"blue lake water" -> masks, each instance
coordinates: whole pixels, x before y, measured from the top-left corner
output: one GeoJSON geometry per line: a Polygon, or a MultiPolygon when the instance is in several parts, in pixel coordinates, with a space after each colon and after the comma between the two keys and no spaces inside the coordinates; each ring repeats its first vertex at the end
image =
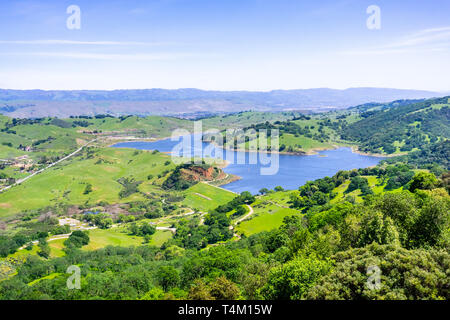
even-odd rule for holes
{"type": "Polygon", "coordinates": [[[131,148],[143,150],[158,150],[162,152],[172,152],[176,155],[193,156],[200,157],[206,154],[212,157],[228,160],[229,165],[223,170],[227,173],[236,175],[242,178],[221,187],[236,192],[249,191],[255,195],[262,188],[272,189],[277,186],[281,186],[286,189],[295,189],[309,181],[333,175],[340,170],[348,170],[368,167],[378,164],[383,158],[357,154],[352,152],[350,148],[344,148],[322,151],[317,155],[307,155],[303,156],[297,155],[264,154],[225,150],[200,141],[199,137],[191,136],[190,143],[188,138],[184,150],[173,151],[175,146],[180,145],[180,141],[168,139],[151,142],[125,142],[116,144],[112,147],[125,148],[131,148]],[[260,174],[265,170],[273,167],[272,174],[260,174]],[[274,157],[278,157],[278,162],[274,157]]]}

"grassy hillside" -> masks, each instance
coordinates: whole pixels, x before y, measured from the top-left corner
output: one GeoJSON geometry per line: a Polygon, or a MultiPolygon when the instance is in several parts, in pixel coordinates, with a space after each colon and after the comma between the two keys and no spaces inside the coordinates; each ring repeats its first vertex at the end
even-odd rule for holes
{"type": "MultiPolygon", "coordinates": [[[[152,116],[143,117],[133,116],[116,117],[101,115],[95,116],[83,116],[64,119],[49,118],[29,119],[16,119],[0,116],[0,159],[6,159],[26,155],[36,158],[48,153],[55,154],[67,152],[74,149],[84,141],[98,137],[108,137],[113,136],[126,137],[159,138],[170,137],[175,129],[183,129],[193,132],[194,126],[194,121],[168,117],[152,116]],[[32,150],[25,151],[26,146],[32,150]]],[[[290,119],[299,114],[291,112],[278,113],[252,112],[241,112],[233,114],[206,118],[201,120],[204,130],[212,129],[237,128],[261,122],[290,119]]]]}
{"type": "Polygon", "coordinates": [[[143,186],[152,183],[146,179],[150,173],[156,176],[165,170],[174,169],[174,164],[164,165],[171,157],[160,153],[154,154],[150,152],[139,152],[127,149],[96,149],[95,154],[89,156],[85,153],[77,157],[72,161],[64,162],[32,178],[28,181],[5,192],[0,194],[0,217],[9,216],[25,210],[40,208],[58,203],[69,204],[82,204],[86,202],[95,203],[101,201],[106,201],[110,203],[131,201],[144,198],[141,194],[136,193],[124,198],[119,198],[119,193],[123,188],[117,180],[124,177],[133,177],[137,180],[142,181],[143,186]],[[92,191],[85,195],[85,189],[89,183],[92,187],[92,191]]]}
{"type": "Polygon", "coordinates": [[[186,190],[184,193],[186,197],[183,201],[183,204],[195,210],[203,212],[207,212],[210,210],[214,209],[218,206],[227,202],[233,199],[236,195],[232,192],[224,189],[211,186],[206,183],[198,183],[186,190]]]}
{"type": "Polygon", "coordinates": [[[0,124],[0,158],[6,159],[21,155],[27,155],[32,158],[36,159],[44,155],[53,155],[64,154],[74,150],[80,144],[87,139],[89,139],[88,135],[77,131],[75,128],[71,128],[70,124],[66,127],[62,127],[60,122],[53,119],[46,118],[44,119],[31,120],[23,119],[8,119],[0,124]],[[25,150],[28,146],[29,150],[25,150]]]}
{"type": "MultiPolygon", "coordinates": [[[[271,151],[278,151],[284,153],[305,153],[314,151],[320,149],[328,149],[333,148],[337,145],[342,145],[347,143],[342,141],[337,133],[345,121],[340,118],[336,117],[336,112],[326,113],[327,114],[306,116],[304,115],[299,115],[291,119],[284,120],[280,119],[258,123],[256,122],[243,128],[243,131],[236,131],[230,135],[227,131],[222,131],[224,145],[228,148],[242,150],[253,150],[252,145],[256,144],[259,136],[263,130],[269,135],[267,144],[270,146],[271,140],[270,135],[273,130],[278,130],[279,134],[279,149],[271,151]],[[250,133],[256,131],[256,135],[250,133]],[[231,138],[230,141],[225,140],[231,138]]],[[[211,141],[214,139],[215,143],[222,143],[211,136],[213,135],[205,134],[204,141],[211,141]]],[[[354,117],[348,119],[353,122],[354,117]]]]}
{"type": "MultiPolygon", "coordinates": [[[[448,99],[412,103],[374,104],[355,109],[308,116],[289,113],[274,114],[247,112],[203,120],[204,129],[215,127],[222,129],[239,127],[280,130],[283,152],[303,152],[349,143],[363,144],[371,139],[384,139],[386,122],[397,140],[385,140],[399,151],[420,141],[407,155],[375,167],[339,172],[332,176],[308,182],[296,190],[262,191],[258,198],[246,191],[239,195],[212,185],[226,178],[215,165],[176,166],[165,153],[105,147],[103,140],[86,147],[76,155],[0,194],[0,299],[92,299],[163,299],[207,297],[213,299],[291,299],[354,298],[360,299],[412,298],[437,299],[447,298],[445,272],[448,268],[449,210],[450,206],[448,173],[441,176],[442,169],[416,170],[420,166],[438,163],[448,168],[448,99]],[[369,292],[354,289],[355,283],[362,289],[366,278],[366,263],[375,261],[383,269],[383,291],[369,292]],[[66,281],[65,269],[75,263],[82,268],[82,289],[75,292],[54,289],[66,281]],[[89,230],[89,242],[77,250],[65,242],[70,233],[77,229],[89,230]],[[219,296],[211,288],[220,288],[227,296],[219,296]],[[172,279],[169,285],[164,280],[167,274],[172,279]]],[[[91,139],[129,136],[158,138],[169,135],[174,128],[192,129],[193,121],[171,118],[126,116],[118,118],[98,116],[61,119],[18,120],[0,117],[2,149],[8,157],[24,154],[31,159],[30,167],[23,169],[28,160],[12,159],[0,169],[3,184],[10,183],[6,177],[23,177],[70,152],[91,139]],[[20,144],[33,147],[28,151],[19,148],[20,144]]],[[[388,152],[383,144],[376,152],[388,152]]]]}
{"type": "MultiPolygon", "coordinates": [[[[407,155],[400,156],[388,159],[383,162],[391,163],[400,162],[407,163],[416,167],[421,168],[429,168],[431,169],[436,168],[436,165],[441,167],[445,170],[450,170],[450,140],[442,140],[432,144],[426,145],[418,150],[411,152],[407,155]]],[[[435,171],[437,174],[440,169],[439,168],[435,171]]]]}
{"type": "Polygon", "coordinates": [[[444,98],[431,99],[411,104],[402,104],[366,111],[360,114],[363,119],[343,127],[342,138],[348,140],[356,141],[361,151],[366,152],[394,154],[392,153],[407,152],[422,149],[426,146],[442,140],[450,138],[450,108],[449,97],[442,97],[444,98]]]}
{"type": "MultiPolygon", "coordinates": [[[[62,240],[50,241],[51,253],[48,259],[37,256],[39,249],[21,250],[0,263],[0,299],[41,299],[49,296],[55,299],[176,299],[220,298],[235,299],[339,299],[394,300],[449,299],[446,273],[449,267],[448,245],[450,197],[441,184],[445,182],[424,171],[418,173],[409,181],[397,180],[410,171],[409,166],[390,166],[339,172],[336,176],[313,181],[295,191],[270,192],[256,199],[241,195],[250,201],[254,211],[253,218],[242,222],[232,231],[247,235],[217,242],[213,245],[196,247],[206,239],[197,236],[199,231],[209,231],[203,237],[218,237],[220,226],[227,230],[230,222],[224,215],[212,212],[204,218],[204,224],[199,223],[198,217],[181,219],[175,224],[178,229],[173,237],[165,231],[153,234],[150,244],[139,244],[143,237],[130,235],[126,224],[106,230],[90,230],[90,243],[79,250],[62,250],[62,240]],[[64,271],[74,263],[82,269],[82,288],[78,290],[60,290],[61,284],[65,284],[68,276],[64,271]],[[373,290],[365,289],[367,284],[367,267],[377,265],[382,272],[381,289],[373,290]],[[305,212],[289,199],[311,193],[311,199],[319,200],[305,212]],[[334,200],[330,202],[317,192],[327,193],[334,200]],[[163,246],[154,248],[150,245],[164,242],[163,246]],[[355,181],[359,181],[355,189],[350,188],[355,181]],[[108,244],[121,245],[106,248],[108,244]],[[292,203],[295,208],[285,208],[292,203]],[[213,288],[221,288],[219,294],[213,288]]],[[[190,191],[207,192],[201,188],[190,191]]]]}
{"type": "Polygon", "coordinates": [[[91,91],[87,90],[71,91],[14,90],[0,89],[0,112],[15,117],[39,117],[50,116],[67,117],[71,115],[94,115],[107,113],[117,115],[131,114],[136,115],[160,115],[197,114],[205,112],[237,112],[250,109],[259,111],[310,110],[319,111],[328,110],[330,106],[343,108],[372,101],[384,102],[407,97],[412,98],[419,98],[434,97],[437,93],[424,91],[377,88],[352,88],[341,90],[324,88],[291,90],[276,90],[268,92],[228,91],[208,91],[187,88],[174,90],[156,89],[135,90],[91,91]]]}
{"type": "Polygon", "coordinates": [[[269,231],[278,227],[281,226],[285,217],[295,215],[300,216],[300,211],[295,209],[290,208],[286,202],[289,198],[290,191],[288,192],[278,192],[259,197],[251,206],[254,210],[254,214],[247,219],[239,223],[235,230],[247,236],[264,231],[269,231]]]}

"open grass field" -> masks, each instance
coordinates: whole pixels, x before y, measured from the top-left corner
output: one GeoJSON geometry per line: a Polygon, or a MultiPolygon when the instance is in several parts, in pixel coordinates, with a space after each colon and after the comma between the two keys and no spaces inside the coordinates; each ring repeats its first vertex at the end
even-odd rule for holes
{"type": "MultiPolygon", "coordinates": [[[[37,244],[34,244],[31,250],[27,250],[25,249],[19,250],[14,253],[9,255],[5,258],[0,258],[0,261],[3,260],[13,259],[21,261],[25,260],[29,255],[37,255],[39,248],[37,244]]],[[[52,258],[61,257],[65,255],[64,251],[62,249],[64,248],[64,244],[63,244],[66,239],[57,239],[59,240],[50,241],[48,242],[50,249],[50,257],[52,258]]]]}
{"type": "Polygon", "coordinates": [[[264,231],[268,231],[279,227],[282,223],[284,217],[293,215],[300,214],[299,211],[293,209],[287,208],[282,208],[275,205],[270,204],[265,207],[261,209],[255,208],[254,217],[249,220],[245,220],[237,225],[236,230],[243,233],[247,236],[258,233],[264,231]]]}
{"type": "Polygon", "coordinates": [[[151,241],[150,239],[149,245],[157,246],[159,247],[163,244],[173,236],[173,233],[170,231],[161,230],[157,230],[152,236],[151,241]]]}
{"type": "Polygon", "coordinates": [[[5,258],[0,258],[1,259],[5,260],[9,259],[13,259],[21,261],[25,260],[27,256],[32,255],[37,255],[37,253],[39,250],[36,244],[32,248],[32,250],[24,250],[26,249],[19,250],[14,253],[9,255],[5,258]]]}
{"type": "MultiPolygon", "coordinates": [[[[300,151],[308,152],[313,151],[316,149],[330,149],[337,145],[343,144],[338,133],[337,133],[331,128],[327,126],[322,127],[324,133],[330,136],[329,141],[322,141],[302,135],[295,136],[295,135],[288,133],[281,134],[279,142],[280,146],[284,144],[287,148],[281,152],[287,152],[287,150],[290,146],[295,151],[300,151]]],[[[321,127],[320,123],[324,119],[322,115],[312,115],[310,120],[304,119],[293,120],[292,122],[303,128],[308,127],[312,135],[320,135],[319,127],[321,127]]],[[[254,150],[254,143],[250,143],[240,143],[236,146],[241,150],[254,150]]],[[[332,112],[329,114],[327,113],[331,122],[337,122],[336,117],[343,114],[342,112],[332,112]]],[[[348,115],[346,121],[353,122],[357,120],[357,116],[352,116],[348,115]]],[[[283,119],[276,119],[280,121],[290,120],[286,115],[283,119]]],[[[256,121],[252,124],[266,122],[262,119],[257,119],[260,121],[256,121]]],[[[270,139],[268,139],[268,144],[270,144],[270,139]]],[[[255,115],[258,113],[253,113],[251,114],[255,115]]]]}
{"type": "Polygon", "coordinates": [[[139,152],[129,149],[104,148],[99,150],[92,159],[79,159],[75,158],[64,162],[37,175],[20,185],[0,194],[0,218],[10,216],[25,210],[40,208],[58,203],[77,204],[82,204],[86,202],[95,203],[99,201],[116,202],[122,202],[144,198],[139,194],[135,194],[120,200],[119,193],[123,187],[116,181],[122,177],[133,177],[139,181],[143,181],[143,185],[151,183],[146,179],[149,174],[157,175],[163,171],[173,169],[175,164],[164,165],[166,161],[170,159],[167,155],[159,153],[155,154],[143,151],[139,152]],[[87,194],[83,193],[87,184],[91,184],[93,191],[87,194]]]}
{"type": "MultiPolygon", "coordinates": [[[[10,130],[16,133],[0,132],[0,159],[9,159],[26,154],[36,158],[46,153],[63,153],[75,149],[77,145],[77,139],[89,139],[93,136],[82,132],[96,132],[106,135],[124,135],[159,138],[170,137],[175,129],[185,129],[193,133],[194,122],[189,120],[168,117],[152,116],[145,117],[129,116],[130,117],[115,118],[109,117],[103,118],[83,119],[73,118],[60,120],[57,125],[48,118],[44,119],[39,123],[13,126],[10,130]],[[52,140],[41,143],[35,146],[36,152],[25,152],[18,149],[19,145],[30,146],[39,140],[44,140],[52,136],[52,140]],[[78,126],[81,121],[85,122],[85,126],[78,126]],[[12,147],[4,144],[12,143],[12,147]]],[[[279,118],[284,119],[289,119],[293,117],[292,113],[280,113],[275,117],[272,113],[256,112],[246,112],[222,117],[214,117],[201,120],[205,129],[217,128],[219,130],[232,127],[243,127],[255,123],[275,120],[279,118]]],[[[0,126],[3,126],[12,119],[1,115],[0,126]]]]}
{"type": "MultiPolygon", "coordinates": [[[[301,135],[297,137],[292,134],[284,133],[279,139],[279,146],[285,145],[286,149],[281,152],[287,152],[288,147],[292,147],[294,151],[302,151],[307,152],[311,151],[315,149],[331,149],[335,146],[327,141],[323,142],[301,135]]],[[[245,150],[256,151],[257,141],[251,141],[253,142],[238,143],[237,146],[239,150],[245,150]]],[[[271,140],[269,137],[267,140],[267,146],[271,146],[271,140]]]]}
{"type": "MultiPolygon", "coordinates": [[[[113,246],[121,246],[125,247],[134,246],[139,246],[144,244],[144,240],[143,237],[133,236],[129,235],[124,227],[118,227],[120,228],[98,229],[89,230],[90,243],[81,249],[87,251],[100,249],[110,245],[113,246]]],[[[58,239],[56,240],[48,241],[50,249],[50,257],[53,258],[65,256],[64,248],[65,248],[64,242],[68,239],[58,239]]],[[[12,259],[22,261],[31,255],[37,255],[39,250],[38,245],[34,244],[31,251],[23,249],[9,255],[5,258],[1,258],[0,261],[12,259]]],[[[152,236],[149,245],[157,246],[159,247],[173,236],[172,231],[158,230],[152,236]]]]}
{"type": "Polygon", "coordinates": [[[257,123],[280,121],[290,120],[295,116],[299,116],[299,113],[293,112],[282,112],[278,113],[262,112],[251,111],[247,112],[241,112],[233,114],[222,116],[213,117],[202,120],[204,128],[215,128],[219,129],[236,128],[247,127],[257,123]]]}
{"type": "Polygon", "coordinates": [[[264,231],[268,231],[279,227],[286,216],[296,215],[301,214],[299,210],[292,209],[287,207],[287,202],[289,199],[288,192],[278,192],[276,193],[259,197],[252,205],[254,212],[250,219],[238,223],[236,230],[246,235],[247,236],[264,231]],[[277,201],[281,200],[280,203],[277,201]]]}
{"type": "Polygon", "coordinates": [[[361,190],[358,189],[353,191],[349,193],[345,193],[350,183],[349,179],[333,190],[333,192],[338,193],[336,197],[330,200],[330,203],[333,204],[337,203],[343,200],[347,196],[351,196],[355,198],[355,202],[359,203],[363,201],[361,197],[361,190]]]}
{"type": "MultiPolygon", "coordinates": [[[[26,153],[23,151],[19,150],[16,148],[3,145],[0,145],[0,159],[8,159],[13,158],[24,155],[26,153]]],[[[8,138],[2,138],[2,133],[0,133],[0,141],[7,143],[10,142],[8,138]]]]}
{"type": "MultiPolygon", "coordinates": [[[[88,135],[81,133],[75,128],[70,127],[70,122],[68,128],[63,128],[53,124],[50,119],[45,119],[38,123],[17,125],[12,127],[8,132],[0,132],[0,158],[12,158],[21,155],[27,154],[32,158],[36,158],[47,153],[51,154],[66,153],[77,148],[77,139],[88,139],[88,135]],[[34,152],[25,152],[18,149],[19,145],[28,146],[33,146],[34,152]],[[12,144],[5,148],[5,144],[12,144]]],[[[4,123],[10,120],[9,118],[4,123]]]]}
{"type": "Polygon", "coordinates": [[[135,135],[158,138],[170,136],[173,130],[180,128],[190,129],[193,126],[192,121],[168,117],[151,116],[147,117],[130,116],[128,117],[115,118],[109,117],[98,119],[97,118],[91,119],[65,119],[65,121],[72,123],[76,121],[85,120],[89,124],[85,127],[77,127],[77,130],[92,131],[96,130],[105,133],[116,133],[114,134],[125,133],[131,135],[135,135]]]}
{"type": "Polygon", "coordinates": [[[294,135],[290,134],[283,134],[280,138],[280,145],[285,144],[287,148],[288,147],[291,146],[295,149],[299,148],[300,147],[303,151],[307,152],[312,150],[313,149],[326,149],[333,148],[333,145],[327,142],[322,142],[305,136],[301,136],[295,137],[294,135]]]}
{"type": "MultiPolygon", "coordinates": [[[[299,210],[289,208],[289,194],[297,191],[285,191],[283,192],[275,192],[267,194],[263,196],[259,196],[252,206],[254,209],[254,213],[249,220],[245,220],[238,224],[236,230],[243,233],[248,236],[263,231],[268,231],[272,229],[277,228],[281,225],[284,217],[292,215],[301,214],[299,210]]],[[[330,201],[331,205],[337,203],[343,200],[347,196],[353,196],[356,203],[362,203],[363,201],[360,188],[349,193],[345,193],[350,182],[349,179],[333,190],[338,195],[330,201]]],[[[380,180],[374,176],[363,176],[368,179],[369,186],[375,194],[378,194],[386,192],[400,192],[401,188],[388,191],[384,190],[385,184],[380,186],[380,180]]]]}
{"type": "MultiPolygon", "coordinates": [[[[81,249],[86,251],[93,250],[105,247],[110,245],[115,246],[120,246],[124,247],[144,245],[144,238],[142,237],[129,235],[125,228],[111,228],[109,229],[95,229],[89,231],[90,243],[81,249]]],[[[157,230],[152,236],[151,240],[148,245],[160,246],[174,235],[171,231],[157,230]]]]}
{"type": "Polygon", "coordinates": [[[87,251],[90,250],[94,250],[105,247],[109,245],[116,246],[125,246],[123,247],[132,246],[138,246],[143,244],[143,238],[141,237],[128,235],[127,232],[119,228],[113,228],[109,229],[99,229],[89,230],[90,243],[81,249],[87,251]]]}
{"type": "MultiPolygon", "coordinates": [[[[350,182],[349,179],[332,191],[338,193],[336,197],[331,200],[330,203],[333,204],[337,203],[343,200],[347,196],[354,196],[356,203],[362,203],[363,199],[361,195],[361,190],[357,189],[349,193],[344,193],[347,189],[350,182]]],[[[374,193],[374,194],[378,194],[386,192],[401,192],[402,188],[391,190],[385,190],[386,183],[380,186],[380,180],[375,176],[362,176],[368,179],[369,187],[370,187],[374,193]]]]}
{"type": "Polygon", "coordinates": [[[193,209],[202,212],[206,212],[210,210],[214,209],[218,206],[226,203],[232,200],[237,195],[227,190],[209,185],[206,183],[198,183],[191,187],[184,192],[186,197],[183,202],[183,205],[187,206],[193,209]]]}
{"type": "Polygon", "coordinates": [[[63,274],[61,273],[52,273],[46,276],[35,280],[27,284],[31,286],[43,280],[44,280],[48,279],[47,280],[55,278],[61,275],[63,274]]]}
{"type": "Polygon", "coordinates": [[[290,194],[297,191],[291,191],[290,190],[286,191],[272,192],[260,197],[261,201],[271,201],[276,203],[281,206],[288,207],[289,207],[290,194]]]}
{"type": "Polygon", "coordinates": [[[54,257],[61,257],[65,255],[64,251],[62,250],[65,248],[64,243],[67,239],[56,239],[58,240],[49,241],[48,243],[51,250],[51,254],[50,255],[54,257]]]}
{"type": "MultiPolygon", "coordinates": [[[[117,133],[122,132],[130,135],[134,135],[158,138],[171,136],[173,130],[178,129],[186,129],[193,132],[193,121],[169,117],[153,116],[142,117],[136,116],[129,116],[127,117],[115,118],[109,117],[98,119],[65,119],[63,120],[71,124],[76,121],[85,120],[89,124],[85,127],[77,127],[78,131],[82,130],[91,131],[96,130],[105,133],[117,133]]],[[[212,117],[201,120],[204,129],[210,129],[215,128],[220,130],[232,127],[244,127],[256,123],[279,120],[285,120],[290,119],[294,116],[292,112],[284,112],[275,114],[263,112],[245,112],[228,115],[212,117]]]]}

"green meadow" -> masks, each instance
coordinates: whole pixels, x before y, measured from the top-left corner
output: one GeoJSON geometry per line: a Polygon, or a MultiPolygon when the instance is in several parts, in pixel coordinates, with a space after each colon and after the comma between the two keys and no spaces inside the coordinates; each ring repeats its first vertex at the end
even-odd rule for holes
{"type": "Polygon", "coordinates": [[[301,136],[295,137],[294,135],[290,134],[283,134],[280,138],[279,144],[281,145],[285,144],[286,146],[287,147],[292,146],[294,149],[299,147],[296,146],[301,146],[301,149],[306,152],[308,152],[314,149],[328,149],[333,148],[333,145],[328,142],[322,142],[305,136],[301,136]]]}
{"type": "Polygon", "coordinates": [[[164,165],[166,161],[170,160],[170,156],[160,153],[154,154],[150,152],[127,149],[105,148],[107,149],[96,149],[95,155],[88,159],[84,156],[68,160],[33,177],[22,184],[14,187],[6,192],[0,194],[0,217],[7,217],[25,210],[40,208],[58,203],[73,204],[94,203],[102,201],[123,203],[132,200],[142,200],[143,196],[137,193],[122,199],[118,196],[122,186],[116,181],[123,177],[133,177],[137,180],[143,181],[143,185],[150,184],[146,177],[150,174],[157,176],[161,171],[173,169],[175,164],[164,165]],[[85,194],[87,184],[92,184],[92,192],[85,194]]]}
{"type": "Polygon", "coordinates": [[[277,228],[282,224],[283,220],[286,216],[297,215],[301,213],[299,211],[288,207],[287,202],[289,199],[290,192],[278,192],[269,194],[264,196],[258,197],[256,201],[251,205],[254,210],[254,214],[247,219],[237,224],[236,230],[241,233],[245,234],[247,236],[264,231],[268,231],[277,228]],[[281,202],[277,202],[281,199],[281,202]]]}
{"type": "Polygon", "coordinates": [[[109,245],[126,247],[129,246],[138,246],[143,244],[143,237],[133,236],[129,235],[126,230],[119,228],[111,228],[109,229],[97,229],[89,230],[89,236],[90,240],[89,244],[83,247],[82,250],[94,250],[105,247],[109,245]]]}
{"type": "Polygon", "coordinates": [[[206,183],[198,183],[186,190],[184,193],[186,197],[182,204],[200,212],[206,212],[228,202],[234,198],[236,194],[230,191],[220,188],[212,186],[206,183]]]}
{"type": "Polygon", "coordinates": [[[163,244],[173,236],[173,234],[171,231],[161,230],[157,230],[152,236],[151,241],[150,239],[149,245],[151,245],[159,247],[163,244]]]}

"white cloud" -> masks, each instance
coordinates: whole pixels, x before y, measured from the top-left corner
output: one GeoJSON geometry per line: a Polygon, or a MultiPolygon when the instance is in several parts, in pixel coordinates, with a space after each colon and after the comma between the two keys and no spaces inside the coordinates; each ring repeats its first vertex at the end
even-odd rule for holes
{"type": "Polygon", "coordinates": [[[0,44],[13,44],[36,45],[100,45],[123,46],[135,45],[150,46],[158,46],[173,45],[176,43],[164,42],[141,42],[119,41],[86,41],[64,40],[0,40],[0,44]]]}
{"type": "Polygon", "coordinates": [[[219,55],[190,53],[186,52],[168,53],[163,52],[161,53],[99,53],[77,52],[5,52],[0,54],[0,56],[31,56],[55,58],[77,59],[90,60],[122,61],[148,61],[171,60],[176,60],[190,58],[194,58],[219,57],[219,55]]]}
{"type": "Polygon", "coordinates": [[[435,28],[425,29],[410,35],[399,41],[388,45],[386,47],[396,48],[397,47],[409,47],[422,45],[427,44],[441,45],[444,44],[448,45],[450,42],[450,27],[442,27],[440,28],[435,28]]]}
{"type": "MultiPolygon", "coordinates": [[[[186,58],[193,57],[197,57],[201,56],[197,54],[187,53],[166,53],[144,54],[140,53],[132,54],[133,53],[127,54],[99,53],[71,52],[9,52],[7,53],[0,53],[0,55],[7,56],[35,56],[55,58],[83,59],[86,60],[99,60],[122,61],[146,61],[169,60],[181,59],[186,58]]],[[[202,57],[207,55],[201,55],[202,57]]]]}
{"type": "Polygon", "coordinates": [[[418,48],[391,48],[393,49],[378,47],[365,49],[355,50],[348,50],[339,52],[339,54],[346,55],[376,55],[401,54],[405,54],[415,52],[415,53],[438,52],[445,52],[449,50],[449,48],[443,47],[418,48]]]}
{"type": "Polygon", "coordinates": [[[448,51],[450,48],[450,26],[448,27],[444,27],[424,29],[406,36],[394,42],[370,48],[348,50],[340,52],[340,54],[347,55],[379,55],[392,54],[416,52],[437,52],[448,51]]]}

